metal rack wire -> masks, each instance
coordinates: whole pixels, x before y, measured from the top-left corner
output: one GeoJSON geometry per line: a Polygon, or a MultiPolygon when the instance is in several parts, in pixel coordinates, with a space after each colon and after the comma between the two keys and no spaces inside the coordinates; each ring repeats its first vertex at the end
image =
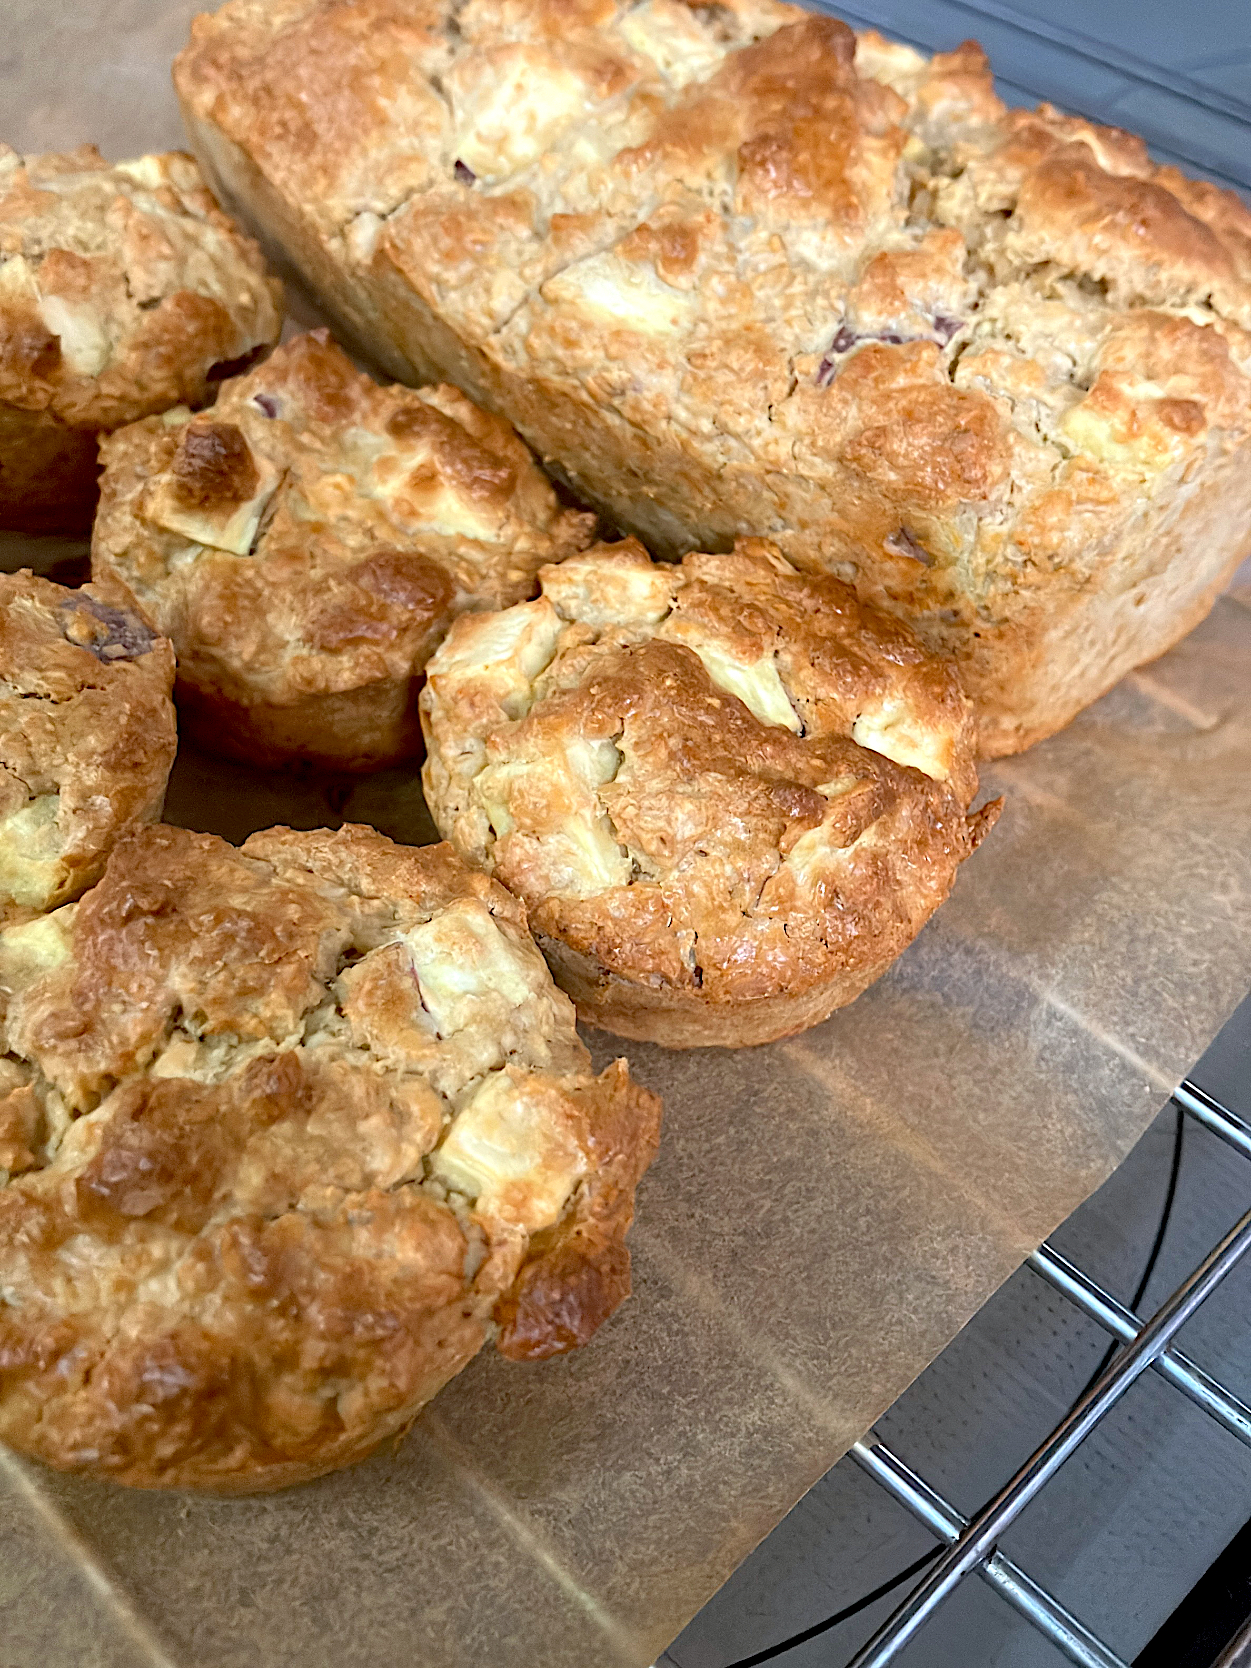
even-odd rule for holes
{"type": "MultiPolygon", "coordinates": [[[[1251,1407],[1171,1345],[1175,1335],[1251,1248],[1251,1214],[1249,1210],[1146,1323],[1047,1243],[1028,1260],[1033,1269],[1124,1346],[1047,1439],[996,1496],[969,1521],[873,1435],[851,1448],[851,1457],[946,1545],[916,1586],[851,1661],[847,1668],[884,1668],[909,1644],[965,1577],[976,1572],[1071,1661],[1086,1668],[1129,1668],[1118,1654],[996,1546],[1000,1537],[1141,1375],[1152,1369],[1250,1448],[1251,1407]]],[[[1187,1079],[1172,1096],[1183,1112],[1251,1160],[1251,1126],[1187,1079]]],[[[1251,1623],[1224,1652],[1215,1668],[1232,1668],[1244,1662],[1251,1639],[1251,1623]]]]}

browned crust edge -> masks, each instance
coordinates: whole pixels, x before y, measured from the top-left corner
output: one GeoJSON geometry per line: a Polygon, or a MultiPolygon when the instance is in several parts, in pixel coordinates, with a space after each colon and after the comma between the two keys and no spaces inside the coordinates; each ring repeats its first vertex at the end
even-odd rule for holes
{"type": "Polygon", "coordinates": [[[512,1360],[540,1360],[583,1346],[631,1292],[630,1253],[624,1240],[634,1216],[635,1189],[658,1149],[662,1107],[659,1097],[630,1080],[627,1062],[619,1058],[592,1082],[571,1091],[587,1115],[597,1167],[594,1180],[577,1194],[573,1209],[552,1230],[531,1240],[531,1254],[510,1290],[495,1306],[498,1352],[512,1360]]]}
{"type": "Polygon", "coordinates": [[[274,769],[297,770],[305,766],[360,775],[422,756],[424,747],[415,703],[424,679],[420,672],[408,678],[382,680],[347,691],[313,694],[288,705],[237,702],[220,692],[208,692],[185,680],[177,685],[176,698],[182,732],[206,751],[246,764],[274,769]]]}
{"type": "MultiPolygon", "coordinates": [[[[675,1050],[701,1047],[742,1048],[779,1041],[811,1028],[853,1001],[888,970],[901,952],[894,949],[879,960],[802,990],[768,997],[713,1002],[698,992],[662,986],[648,987],[616,974],[591,957],[548,935],[535,934],[557,984],[574,1002],[580,1021],[630,1040],[656,1043],[675,1050]]],[[[970,854],[1000,818],[1004,801],[1000,798],[987,803],[967,817],[970,854]]]]}
{"type": "Polygon", "coordinates": [[[99,462],[96,432],[72,427],[48,410],[27,410],[0,402],[0,528],[32,534],[86,535],[90,530],[98,496],[99,462]]]}

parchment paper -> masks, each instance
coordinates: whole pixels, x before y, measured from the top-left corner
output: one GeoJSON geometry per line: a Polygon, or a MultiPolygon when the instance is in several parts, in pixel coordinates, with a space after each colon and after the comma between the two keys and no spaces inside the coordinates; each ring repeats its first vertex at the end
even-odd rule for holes
{"type": "MultiPolygon", "coordinates": [[[[984,772],[1008,810],[941,912],[886,978],[829,1023],[792,1042],[741,1053],[628,1049],[636,1074],[666,1097],[663,1151],[639,1193],[634,1297],[585,1351],[559,1362],[516,1367],[486,1352],[441,1395],[404,1442],[350,1471],[260,1502],[145,1495],[51,1474],[9,1458],[0,1467],[0,1664],[100,1668],[402,1668],[576,1668],[648,1664],[792,1503],[900,1393],[1040,1240],[1106,1178],[1251,983],[1251,587],[1223,598],[1209,622],[1161,662],[1131,678],[1054,740],[984,772]]],[[[48,9],[42,0],[3,0],[0,63],[5,139],[25,150],[97,139],[112,157],[179,143],[167,73],[195,0],[101,0],[48,9]]],[[[411,772],[330,785],[251,774],[184,751],[167,800],[169,819],[236,838],[278,820],[310,827],[351,817],[418,843],[434,835],[411,772]]],[[[0,540],[4,566],[73,557],[74,547],[24,544],[0,540]]],[[[587,1034],[599,1062],[617,1052],[610,1038],[587,1034]]]]}

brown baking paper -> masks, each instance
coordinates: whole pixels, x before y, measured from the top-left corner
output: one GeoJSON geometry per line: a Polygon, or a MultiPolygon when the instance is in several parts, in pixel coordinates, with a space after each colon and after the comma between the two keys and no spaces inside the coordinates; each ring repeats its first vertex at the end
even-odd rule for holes
{"type": "MultiPolygon", "coordinates": [[[[629,1048],[635,1073],[667,1101],[663,1150],[639,1192],[633,1297],[585,1351],[564,1360],[519,1367],[486,1352],[439,1396],[405,1441],[356,1468],[289,1493],[250,1502],[130,1492],[6,1460],[0,1468],[0,1660],[8,1668],[64,1664],[95,1668],[355,1668],[573,1668],[648,1664],[763,1535],[917,1375],[1038,1242],[1106,1178],[1251,983],[1251,589],[1223,598],[1209,621],[1164,660],[1133,676],[1056,739],[985,771],[986,787],[1008,798],[1001,824],[962,873],[953,898],[890,973],[852,1007],[796,1041],[742,1053],[629,1048]]],[[[167,61],[182,42],[195,0],[104,0],[52,8],[42,0],[7,0],[0,70],[7,141],[27,150],[97,139],[110,157],[180,143],[167,61]]],[[[237,838],[277,820],[310,827],[351,817],[413,842],[434,837],[413,773],[393,772],[352,785],[287,782],[182,753],[170,788],[169,819],[237,838]]],[[[74,553],[10,539],[0,549],[6,567],[74,553]]],[[[599,1063],[617,1052],[610,1038],[588,1035],[599,1063]]]]}

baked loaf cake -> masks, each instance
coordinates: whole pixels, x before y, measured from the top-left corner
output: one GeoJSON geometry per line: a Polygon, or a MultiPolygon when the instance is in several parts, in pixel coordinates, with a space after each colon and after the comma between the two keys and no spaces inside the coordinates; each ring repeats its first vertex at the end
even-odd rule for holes
{"type": "Polygon", "coordinates": [[[1251,537],[1251,215],[1233,194],[1152,165],[1140,140],[1051,110],[1005,111],[974,43],[935,58],[768,0],[539,0],[508,6],[480,0],[231,0],[196,25],[175,72],[194,147],[221,190],[270,232],[340,318],[401,379],[447,377],[505,416],[590,499],[662,554],[729,547],[738,533],[769,535],[804,569],[835,571],[870,601],[911,621],[929,647],[957,656],[987,754],[1011,752],[1058,728],[1134,665],[1159,654],[1199,620],[1251,537]]]}
{"type": "Polygon", "coordinates": [[[461,618],[431,661],[421,707],[427,735],[426,798],[439,829],[461,854],[524,898],[537,940],[583,1019],[624,1035],[676,1046],[757,1044],[801,1030],[852,1000],[898,956],[951,889],[957,869],[998,815],[998,802],[968,817],[976,788],[971,713],[951,666],[927,654],[904,626],[864,606],[834,577],[801,575],[766,541],[746,540],[730,555],[689,554],[680,566],[652,563],[637,542],[602,546],[541,573],[542,597],[499,614],[461,618]]]}
{"type": "Polygon", "coordinates": [[[97,434],[182,402],[200,406],[210,397],[216,379],[272,346],[281,327],[281,286],[267,275],[259,251],[218,209],[191,157],[175,152],[109,165],[91,145],[69,153],[24,158],[0,143],[0,527],[30,531],[79,532],[89,528],[95,500],[97,434]]]}
{"type": "Polygon", "coordinates": [[[0,1351],[0,1439],[58,1468],[89,1471],[126,1484],[247,1492],[274,1489],[352,1462],[406,1425],[490,1337],[512,1359],[545,1357],[581,1345],[629,1291],[628,1229],[636,1184],[657,1144],[659,1101],[630,1082],[623,1060],[593,1078],[568,1000],[554,988],[516,901],[443,847],[400,848],[368,828],[254,834],[240,851],[214,837],[158,826],[121,843],[101,883],[79,903],[0,934],[0,1043],[0,1351]]]}
{"type": "Polygon", "coordinates": [[[371,768],[400,759],[421,745],[415,698],[425,660],[458,611],[505,606],[535,593],[537,568],[587,545],[595,517],[564,508],[510,425],[481,410],[454,388],[384,388],[356,370],[323,330],[286,343],[258,368],[224,385],[213,409],[196,417],[183,407],[124,429],[104,441],[101,505],[93,537],[93,576],[104,593],[137,608],[173,640],[178,655],[178,698],[184,725],[204,746],[252,761],[275,764],[298,760],[347,769],[371,768]]]}
{"type": "Polygon", "coordinates": [[[159,817],[177,744],[173,702],[174,658],[171,646],[131,613],[105,606],[91,590],[70,590],[26,572],[0,575],[0,924],[68,902],[99,878],[110,850],[120,837],[159,817]]]}

